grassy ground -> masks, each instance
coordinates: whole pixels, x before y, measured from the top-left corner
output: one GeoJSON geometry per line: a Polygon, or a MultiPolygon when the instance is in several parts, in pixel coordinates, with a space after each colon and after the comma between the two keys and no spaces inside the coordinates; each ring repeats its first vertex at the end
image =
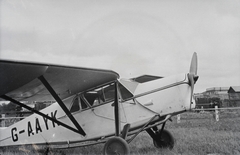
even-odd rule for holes
{"type": "MultiPolygon", "coordinates": [[[[216,122],[211,112],[199,113],[186,113],[181,115],[181,122],[177,124],[176,118],[173,118],[173,122],[167,122],[166,129],[170,131],[173,135],[175,139],[175,145],[172,150],[164,149],[156,149],[153,145],[152,140],[147,133],[143,132],[132,141],[130,145],[131,154],[136,155],[148,154],[155,155],[159,154],[174,155],[179,154],[186,155],[190,155],[194,154],[198,155],[215,154],[225,155],[226,154],[240,154],[240,111],[233,110],[231,111],[220,111],[220,121],[216,122]]],[[[68,155],[102,154],[103,144],[93,146],[85,147],[68,149],[56,150],[50,150],[48,154],[51,155],[68,155]]],[[[46,153],[43,151],[36,151],[33,149],[30,150],[23,147],[15,149],[7,150],[0,150],[0,155],[20,155],[37,154],[41,155],[46,153]]]]}

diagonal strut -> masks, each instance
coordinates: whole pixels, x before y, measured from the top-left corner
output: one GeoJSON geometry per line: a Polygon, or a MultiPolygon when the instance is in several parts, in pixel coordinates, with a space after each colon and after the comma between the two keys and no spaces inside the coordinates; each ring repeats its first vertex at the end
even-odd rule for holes
{"type": "Polygon", "coordinates": [[[10,97],[6,95],[3,95],[0,97],[11,102],[25,108],[30,111],[32,111],[32,112],[37,114],[50,120],[53,121],[53,122],[58,124],[66,128],[82,135],[82,133],[81,133],[77,130],[76,129],[71,127],[71,126],[66,125],[66,124],[59,121],[45,114],[30,107],[10,97]]]}
{"type": "Polygon", "coordinates": [[[48,82],[44,77],[45,76],[41,76],[37,78],[43,83],[43,84],[51,94],[60,106],[62,109],[66,114],[78,130],[81,135],[86,136],[86,134],[79,124],[70,112],[63,102],[59,97],[57,94],[48,82]]]}

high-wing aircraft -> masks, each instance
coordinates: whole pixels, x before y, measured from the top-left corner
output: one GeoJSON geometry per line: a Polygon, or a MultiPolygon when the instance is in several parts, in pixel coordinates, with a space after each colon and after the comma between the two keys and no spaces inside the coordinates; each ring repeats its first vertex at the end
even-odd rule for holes
{"type": "Polygon", "coordinates": [[[104,143],[103,154],[129,154],[129,148],[128,144],[142,131],[146,131],[153,140],[154,146],[158,148],[173,148],[174,144],[174,140],[172,136],[168,131],[164,129],[166,122],[176,115],[187,111],[195,107],[193,100],[193,93],[194,85],[198,79],[197,70],[197,54],[194,52],[189,72],[168,77],[162,77],[146,75],[130,79],[120,79],[116,72],[105,70],[74,67],[56,65],[33,63],[0,60],[0,95],[1,101],[9,101],[27,109],[35,113],[10,126],[0,129],[0,147],[20,145],[35,145],[53,148],[64,148],[86,146],[100,143],[104,143]],[[24,103],[35,103],[40,101],[53,101],[54,103],[48,107],[39,111],[35,110],[24,103]]]}

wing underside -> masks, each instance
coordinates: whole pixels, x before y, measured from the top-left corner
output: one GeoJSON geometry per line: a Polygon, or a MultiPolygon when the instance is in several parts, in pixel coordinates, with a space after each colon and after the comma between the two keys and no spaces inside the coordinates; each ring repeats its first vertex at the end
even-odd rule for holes
{"type": "Polygon", "coordinates": [[[32,63],[28,63],[8,61],[4,61],[0,60],[0,96],[6,95],[19,101],[48,101],[55,100],[39,79],[40,76],[44,76],[44,77],[61,99],[67,98],[72,95],[106,83],[116,80],[119,76],[118,74],[112,71],[107,70],[93,69],[74,67],[63,66],[40,64],[32,63]]]}

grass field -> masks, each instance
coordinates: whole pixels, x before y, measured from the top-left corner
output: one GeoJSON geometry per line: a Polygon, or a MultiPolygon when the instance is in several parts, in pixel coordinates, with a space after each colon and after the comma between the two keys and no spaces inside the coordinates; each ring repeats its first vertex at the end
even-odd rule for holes
{"type": "MultiPolygon", "coordinates": [[[[172,150],[164,149],[156,149],[153,145],[152,140],[146,132],[143,132],[132,141],[129,146],[130,148],[131,154],[136,155],[148,154],[155,155],[161,154],[168,155],[182,154],[183,155],[192,155],[194,154],[199,155],[216,154],[220,155],[231,154],[240,154],[240,110],[233,110],[229,111],[225,110],[220,112],[220,121],[216,122],[211,112],[197,113],[187,113],[181,114],[181,122],[177,124],[176,117],[172,119],[174,121],[166,123],[166,129],[170,131],[173,135],[175,139],[175,145],[172,150]]],[[[102,154],[103,144],[86,147],[57,150],[50,150],[48,154],[51,155],[68,155],[102,154]]],[[[35,154],[42,155],[46,153],[43,151],[36,151],[33,149],[30,150],[23,147],[9,150],[0,150],[0,155],[22,155],[35,154]]]]}

